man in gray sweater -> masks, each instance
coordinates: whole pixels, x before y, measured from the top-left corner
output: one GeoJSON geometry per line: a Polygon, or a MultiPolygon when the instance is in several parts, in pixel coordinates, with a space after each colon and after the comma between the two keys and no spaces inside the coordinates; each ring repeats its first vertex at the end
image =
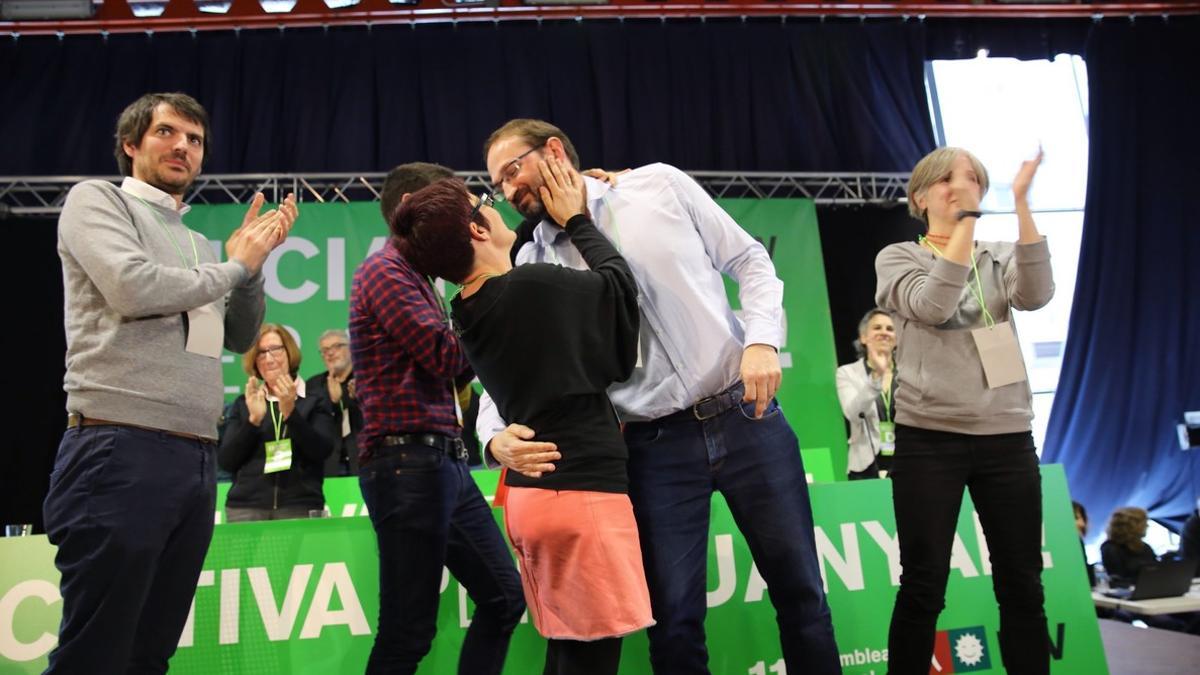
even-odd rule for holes
{"type": "Polygon", "coordinates": [[[255,340],[265,309],[261,267],[268,254],[285,239],[298,212],[292,195],[276,210],[259,215],[264,198],[257,194],[242,223],[226,243],[227,262],[219,262],[212,244],[183,225],[183,195],[200,171],[209,139],[207,114],[197,101],[184,94],[147,94],[127,107],[118,119],[115,154],[125,182],[119,187],[98,179],[81,182],[69,191],[59,222],[58,248],[64,273],[68,427],[59,448],[44,509],[44,519],[62,577],[63,615],[58,646],[50,655],[49,673],[165,672],[184,625],[213,530],[216,430],[223,397],[221,348],[244,352],[255,340]]]}

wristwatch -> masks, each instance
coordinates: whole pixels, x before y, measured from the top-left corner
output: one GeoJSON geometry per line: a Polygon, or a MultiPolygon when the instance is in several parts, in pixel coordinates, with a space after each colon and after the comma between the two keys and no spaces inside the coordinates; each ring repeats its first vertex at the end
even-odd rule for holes
{"type": "Polygon", "coordinates": [[[976,210],[961,210],[957,212],[956,221],[960,221],[966,218],[971,217],[978,218],[982,216],[983,212],[976,210]]]}

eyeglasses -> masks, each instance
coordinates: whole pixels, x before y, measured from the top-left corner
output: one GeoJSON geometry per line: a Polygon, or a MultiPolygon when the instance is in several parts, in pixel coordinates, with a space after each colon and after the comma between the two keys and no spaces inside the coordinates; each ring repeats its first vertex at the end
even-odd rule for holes
{"type": "Polygon", "coordinates": [[[468,219],[468,222],[474,221],[476,216],[480,212],[481,207],[486,206],[492,207],[496,201],[495,196],[491,193],[485,191],[478,194],[476,203],[471,212],[468,219]]]}
{"type": "Polygon", "coordinates": [[[528,155],[533,152],[542,149],[546,143],[541,143],[527,150],[504,164],[498,172],[499,177],[497,181],[491,185],[491,192],[495,201],[503,201],[503,183],[512,181],[519,173],[522,160],[528,155]]]}
{"type": "Polygon", "coordinates": [[[261,359],[266,356],[281,356],[280,352],[285,352],[286,348],[281,345],[260,349],[256,357],[261,359]]]}
{"type": "Polygon", "coordinates": [[[333,354],[348,346],[348,343],[340,342],[324,347],[319,348],[319,352],[323,355],[328,355],[333,354]]]}

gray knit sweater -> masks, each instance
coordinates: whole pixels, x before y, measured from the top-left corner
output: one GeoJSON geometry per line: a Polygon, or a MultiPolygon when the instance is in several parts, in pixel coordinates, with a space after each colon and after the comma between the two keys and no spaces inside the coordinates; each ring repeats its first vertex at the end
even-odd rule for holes
{"type": "Polygon", "coordinates": [[[195,251],[201,264],[195,266],[190,233],[175,210],[134,196],[110,183],[91,179],[75,185],[68,194],[59,222],[58,249],[63,264],[67,350],[65,384],[68,410],[92,417],[214,438],[223,400],[221,360],[186,352],[186,311],[215,302],[224,315],[224,347],[242,353],[253,344],[265,310],[262,276],[247,278],[248,271],[240,262],[218,262],[212,244],[195,233],[195,251]]]}
{"type": "MultiPolygon", "coordinates": [[[[973,277],[970,267],[951,262],[912,242],[902,242],[885,247],[876,258],[877,304],[895,313],[897,356],[896,422],[907,426],[976,435],[1022,432],[1032,428],[1031,392],[1027,380],[989,390],[971,330],[985,325],[981,308],[967,281],[973,277]]],[[[1047,304],[1054,294],[1048,243],[1044,240],[1030,244],[976,242],[977,263],[987,308],[997,323],[1011,320],[1011,309],[1034,310],[1047,304]]]]}

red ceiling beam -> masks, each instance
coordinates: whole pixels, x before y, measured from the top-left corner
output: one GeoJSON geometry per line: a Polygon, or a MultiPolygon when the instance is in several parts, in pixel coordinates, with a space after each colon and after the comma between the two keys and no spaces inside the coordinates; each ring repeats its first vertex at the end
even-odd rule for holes
{"type": "Polygon", "coordinates": [[[322,0],[299,0],[290,13],[267,13],[256,0],[233,0],[227,14],[201,13],[192,0],[171,0],[159,17],[134,17],[125,0],[106,0],[91,20],[0,22],[0,34],[27,35],[138,32],[158,32],[379,24],[397,24],[472,21],[734,17],[881,17],[1058,18],[1112,16],[1148,16],[1200,14],[1200,1],[1156,2],[1123,2],[1087,4],[1033,4],[949,2],[823,2],[743,0],[689,0],[685,2],[626,0],[611,0],[603,5],[540,6],[524,4],[521,0],[500,0],[496,7],[445,4],[440,0],[421,0],[415,5],[394,5],[384,0],[361,0],[357,5],[330,10],[322,0]]]}

